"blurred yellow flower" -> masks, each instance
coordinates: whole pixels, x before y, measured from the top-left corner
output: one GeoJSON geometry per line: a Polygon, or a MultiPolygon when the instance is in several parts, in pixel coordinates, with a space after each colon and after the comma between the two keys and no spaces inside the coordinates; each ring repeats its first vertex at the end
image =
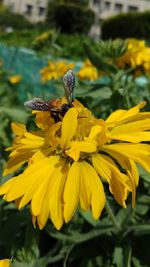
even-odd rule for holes
{"type": "Polygon", "coordinates": [[[52,34],[52,32],[50,31],[46,32],[45,32],[36,37],[35,40],[36,43],[42,43],[48,40],[49,38],[52,34]]]}
{"type": "Polygon", "coordinates": [[[132,39],[128,39],[128,50],[133,49],[139,49],[142,48],[140,49],[145,48],[146,44],[144,40],[132,39]]]}
{"type": "Polygon", "coordinates": [[[82,80],[85,79],[93,81],[98,79],[99,75],[98,70],[97,71],[96,67],[93,66],[89,60],[86,60],[83,65],[82,67],[77,74],[78,78],[82,80]]]}
{"type": "Polygon", "coordinates": [[[4,260],[0,260],[0,267],[9,267],[11,263],[11,260],[7,259],[2,259],[4,260]]]}
{"type": "Polygon", "coordinates": [[[53,62],[55,61],[49,61],[47,66],[40,70],[41,78],[42,81],[45,82],[46,82],[53,79],[56,80],[63,76],[66,72],[69,69],[73,69],[75,66],[76,65],[72,63],[68,63],[65,61],[59,61],[53,62]]]}
{"type": "Polygon", "coordinates": [[[55,31],[52,30],[44,32],[39,35],[33,40],[32,45],[34,48],[39,50],[41,48],[42,50],[44,46],[50,46],[50,43],[53,41],[53,37],[55,33],[55,31]]]}
{"type": "Polygon", "coordinates": [[[11,84],[15,84],[19,83],[22,79],[21,75],[13,75],[15,76],[10,76],[8,79],[11,84]]]}
{"type": "MultiPolygon", "coordinates": [[[[128,110],[121,109],[114,112],[105,120],[94,117],[91,112],[75,99],[71,107],[66,113],[55,120],[55,116],[52,117],[50,112],[46,111],[33,111],[36,116],[36,124],[39,130],[29,132],[23,124],[12,123],[12,129],[16,136],[12,146],[7,149],[10,153],[9,159],[3,175],[8,175],[21,167],[24,163],[28,163],[25,170],[21,173],[0,186],[0,193],[7,202],[15,201],[19,209],[23,208],[26,204],[30,203],[32,218],[34,225],[38,224],[40,229],[44,227],[49,217],[56,228],[60,229],[64,222],[69,222],[72,218],[79,204],[84,211],[91,210],[94,218],[98,219],[105,205],[105,195],[102,181],[109,184],[109,190],[116,200],[121,206],[126,207],[126,200],[130,192],[132,193],[132,205],[135,205],[136,188],[138,184],[139,177],[136,162],[150,173],[150,145],[142,142],[150,141],[150,112],[140,112],[140,109],[146,104],[143,102],[128,110]]],[[[65,98],[59,100],[61,104],[67,102],[65,98]]]]}
{"type": "Polygon", "coordinates": [[[116,62],[119,67],[122,68],[128,67],[135,68],[139,68],[136,70],[136,74],[139,75],[143,70],[145,73],[149,73],[150,71],[150,47],[147,47],[145,41],[141,41],[134,39],[129,39],[128,42],[128,48],[126,52],[119,58],[118,58],[116,62]]]}

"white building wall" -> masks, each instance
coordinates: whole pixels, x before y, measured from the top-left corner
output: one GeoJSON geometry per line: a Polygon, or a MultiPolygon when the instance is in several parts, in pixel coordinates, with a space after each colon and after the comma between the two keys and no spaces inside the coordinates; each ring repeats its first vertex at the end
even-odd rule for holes
{"type": "Polygon", "coordinates": [[[30,22],[35,23],[36,23],[40,21],[44,21],[46,17],[46,13],[48,2],[48,0],[3,0],[3,4],[9,8],[12,12],[21,14],[25,16],[30,22]]]}
{"type": "Polygon", "coordinates": [[[150,1],[146,0],[89,0],[89,4],[91,8],[95,11],[95,9],[99,10],[99,14],[95,13],[98,15],[99,19],[103,19],[102,20],[110,16],[115,15],[121,12],[125,12],[124,13],[132,11],[144,11],[150,9],[150,1]]]}
{"type": "MultiPolygon", "coordinates": [[[[146,0],[89,0],[89,7],[92,8],[96,15],[96,20],[100,19],[102,20],[108,17],[116,14],[121,12],[125,12],[132,11],[132,7],[134,10],[134,7],[138,11],[143,11],[149,9],[150,9],[150,1],[146,0]],[[119,4],[120,6],[120,11],[119,8],[119,4]]],[[[46,11],[49,0],[3,0],[4,5],[8,6],[11,10],[12,12],[21,14],[25,16],[28,20],[34,23],[38,22],[39,21],[44,21],[46,16],[46,11]],[[29,14],[30,5],[32,8],[31,14],[29,14]],[[40,10],[40,8],[44,10],[44,11],[40,10]]]]}
{"type": "Polygon", "coordinates": [[[93,37],[98,39],[100,35],[100,28],[99,21],[101,21],[111,16],[115,15],[119,13],[126,13],[132,11],[141,11],[150,10],[150,0],[149,1],[143,0],[89,0],[89,5],[91,9],[95,12],[96,17],[95,22],[91,29],[91,33],[90,33],[93,37]]]}
{"type": "MultiPolygon", "coordinates": [[[[109,17],[110,16],[115,15],[121,12],[125,13],[133,10],[142,11],[150,9],[150,1],[142,0],[89,0],[89,6],[95,13],[96,17],[95,22],[91,29],[91,35],[96,38],[98,38],[100,34],[99,20],[103,20],[109,17]]],[[[46,16],[47,7],[48,3],[51,0],[3,0],[4,5],[8,6],[12,12],[21,14],[25,16],[30,22],[35,23],[45,20],[46,16]]]]}

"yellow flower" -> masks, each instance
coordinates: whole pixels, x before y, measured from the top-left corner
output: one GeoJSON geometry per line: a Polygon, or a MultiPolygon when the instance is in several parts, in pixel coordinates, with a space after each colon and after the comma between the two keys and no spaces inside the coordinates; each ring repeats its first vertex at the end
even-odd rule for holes
{"type": "Polygon", "coordinates": [[[57,62],[56,63],[56,67],[60,77],[61,77],[66,73],[68,69],[73,69],[75,66],[76,65],[72,63],[68,63],[65,61],[59,61],[57,62]]]}
{"type": "Polygon", "coordinates": [[[77,74],[77,75],[79,78],[80,79],[85,79],[93,81],[94,80],[98,79],[99,75],[98,70],[93,66],[89,60],[86,60],[83,65],[83,66],[79,71],[77,74]]]}
{"type": "Polygon", "coordinates": [[[15,84],[19,83],[22,79],[23,78],[19,75],[15,75],[8,78],[8,79],[11,84],[15,84]]]}
{"type": "MultiPolygon", "coordinates": [[[[79,204],[84,211],[91,210],[94,218],[98,219],[105,205],[105,196],[103,183],[108,183],[110,192],[121,206],[126,207],[126,200],[130,192],[132,193],[132,205],[135,206],[135,196],[139,178],[136,163],[137,163],[150,172],[150,145],[142,142],[150,141],[150,112],[140,112],[140,109],[146,104],[143,102],[128,110],[118,110],[112,113],[105,121],[94,117],[89,110],[76,100],[74,100],[70,109],[62,116],[52,118],[50,112],[44,111],[33,111],[36,115],[36,125],[40,128],[36,131],[27,131],[24,125],[12,123],[12,128],[16,136],[12,146],[8,149],[11,153],[4,174],[4,176],[16,170],[24,163],[28,163],[24,172],[12,178],[0,187],[0,193],[6,201],[15,201],[19,209],[23,208],[29,202],[34,226],[37,223],[40,229],[44,227],[49,217],[56,228],[60,229],[64,222],[69,222],[72,218],[79,204]]],[[[63,98],[60,102],[64,103],[66,100],[63,98]]]]}
{"type": "Polygon", "coordinates": [[[48,40],[52,34],[52,32],[50,31],[46,32],[45,32],[35,38],[35,43],[42,43],[42,44],[48,40]]]}
{"type": "Polygon", "coordinates": [[[149,73],[150,71],[150,48],[146,46],[145,41],[141,41],[134,39],[129,39],[128,42],[128,48],[126,52],[119,58],[118,58],[116,62],[118,66],[118,67],[122,68],[129,67],[136,68],[138,67],[135,72],[136,72],[136,76],[142,73],[140,72],[143,71],[146,73],[149,73]]]}
{"type": "Polygon", "coordinates": [[[60,61],[56,62],[52,61],[49,61],[47,66],[40,70],[41,78],[42,81],[45,82],[46,82],[53,79],[56,80],[63,76],[66,72],[69,69],[73,69],[75,65],[72,63],[68,63],[65,61],[60,61]]]}
{"type": "Polygon", "coordinates": [[[145,45],[145,40],[141,40],[130,38],[132,39],[128,39],[128,49],[134,49],[141,48],[145,48],[146,44],[145,45]]]}
{"type": "Polygon", "coordinates": [[[4,260],[0,260],[0,267],[9,267],[11,262],[11,260],[7,259],[2,259],[4,260]]]}

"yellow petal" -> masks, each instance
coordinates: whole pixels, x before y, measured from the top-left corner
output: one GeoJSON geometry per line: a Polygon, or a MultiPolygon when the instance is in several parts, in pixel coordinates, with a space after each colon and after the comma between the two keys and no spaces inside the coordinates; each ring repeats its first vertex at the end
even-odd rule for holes
{"type": "Polygon", "coordinates": [[[48,175],[48,179],[46,179],[43,183],[42,181],[39,187],[38,185],[38,187],[34,193],[32,197],[31,204],[31,209],[32,215],[36,216],[35,217],[39,215],[41,211],[41,207],[44,200],[44,199],[46,192],[49,182],[50,178],[51,179],[48,175]]]}
{"type": "Polygon", "coordinates": [[[132,205],[133,209],[135,207],[136,193],[136,188],[138,184],[139,180],[139,175],[135,162],[133,160],[129,160],[127,161],[126,159],[126,164],[128,164],[128,172],[127,170],[128,175],[130,178],[130,186],[132,189],[132,205]]]}
{"type": "Polygon", "coordinates": [[[114,132],[116,133],[112,133],[112,140],[116,140],[125,141],[129,142],[136,143],[147,141],[149,141],[150,139],[150,132],[144,132],[140,131],[142,132],[136,132],[122,133],[116,132],[118,133],[114,132]]]}
{"type": "Polygon", "coordinates": [[[56,134],[58,130],[59,130],[61,126],[61,122],[57,122],[57,123],[51,126],[49,131],[48,134],[48,140],[52,148],[52,149],[56,149],[57,145],[60,143],[60,139],[56,134]]]}
{"type": "Polygon", "coordinates": [[[53,175],[52,179],[54,179],[54,181],[51,189],[50,206],[49,204],[50,212],[50,217],[55,227],[59,230],[62,226],[64,220],[63,215],[63,196],[64,186],[65,184],[68,171],[68,166],[66,165],[60,168],[57,168],[57,170],[53,175]]]}
{"type": "Polygon", "coordinates": [[[61,147],[63,150],[66,146],[67,149],[67,146],[71,139],[75,133],[77,126],[77,121],[78,123],[77,118],[78,114],[76,109],[74,108],[70,108],[65,115],[62,122],[61,133],[61,147]]]}
{"type": "Polygon", "coordinates": [[[34,111],[32,112],[36,114],[36,125],[41,129],[46,131],[54,124],[54,120],[52,117],[51,119],[50,112],[48,111],[34,111]]]}
{"type": "Polygon", "coordinates": [[[146,104],[145,100],[144,102],[143,100],[142,102],[128,110],[127,109],[127,114],[126,112],[125,118],[122,119],[124,119],[128,117],[130,117],[138,113],[142,107],[143,108],[146,104]]]}
{"type": "Polygon", "coordinates": [[[18,123],[13,123],[15,122],[11,123],[11,127],[13,132],[18,136],[22,136],[26,131],[26,126],[24,124],[18,123]]]}
{"type": "Polygon", "coordinates": [[[116,144],[106,145],[103,146],[103,150],[105,151],[115,158],[115,154],[116,155],[122,160],[123,160],[127,157],[129,159],[131,159],[140,165],[149,172],[150,172],[150,163],[149,165],[150,159],[150,145],[144,144],[133,144],[120,143],[116,144]]]}
{"type": "Polygon", "coordinates": [[[37,170],[38,166],[40,166],[40,168],[44,165],[39,163],[37,164],[33,164],[33,166],[30,165],[24,172],[24,173],[17,176],[13,182],[13,183],[8,193],[7,194],[7,201],[12,201],[18,198],[23,196],[33,186],[36,181],[36,177],[41,174],[41,170],[37,170]]]}
{"type": "Polygon", "coordinates": [[[122,110],[121,109],[117,110],[111,113],[109,117],[105,120],[107,124],[115,124],[120,121],[121,117],[124,116],[125,112],[126,114],[126,110],[122,110]]]}
{"type": "Polygon", "coordinates": [[[33,175],[30,175],[30,179],[32,179],[32,183],[30,183],[28,188],[24,194],[19,204],[18,208],[20,209],[24,207],[25,205],[31,201],[34,194],[38,189],[42,187],[44,192],[43,183],[42,183],[44,180],[44,184],[47,184],[48,180],[50,180],[51,177],[49,176],[52,174],[50,169],[49,166],[44,163],[43,168],[36,173],[34,173],[34,177],[35,175],[36,179],[34,179],[33,175]]]}
{"type": "MultiPolygon", "coordinates": [[[[116,161],[119,162],[120,166],[125,170],[127,174],[129,179],[127,181],[125,178],[125,183],[124,187],[125,187],[130,191],[132,192],[132,204],[133,208],[135,206],[136,188],[138,184],[139,180],[139,176],[138,171],[136,165],[133,160],[130,159],[125,156],[122,155],[121,157],[116,153],[112,155],[116,161]],[[129,189],[128,187],[129,185],[129,189]]],[[[100,176],[101,175],[107,179],[110,175],[108,171],[106,172],[106,176],[103,172],[104,168],[105,170],[105,165],[107,166],[108,164],[108,163],[106,164],[102,162],[102,160],[101,158],[99,162],[97,162],[98,166],[94,165],[100,176]]],[[[120,191],[120,195],[123,188],[123,182],[125,175],[122,174],[122,178],[122,179],[118,179],[121,178],[121,177],[117,170],[115,177],[114,178],[114,184],[115,186],[115,181],[117,180],[116,187],[118,183],[119,182],[121,182],[122,183],[122,187],[120,191]]],[[[106,158],[108,162],[113,162],[111,159],[106,156],[102,155],[101,156],[101,157],[106,158]]],[[[112,180],[115,173],[111,170],[113,170],[113,166],[109,165],[111,166],[108,166],[110,168],[112,175],[112,180]]],[[[117,200],[119,200],[119,199],[115,197],[119,204],[125,206],[125,202],[124,204],[117,200]]],[[[113,188],[111,189],[110,187],[110,192],[112,189],[112,194],[114,190],[113,188]]],[[[124,200],[127,198],[125,197],[121,198],[124,200]]],[[[118,195],[119,193],[119,189],[116,188],[117,191],[118,189],[118,195]]],[[[125,190],[124,193],[126,194],[125,190]]]]}
{"type": "Polygon", "coordinates": [[[65,151],[65,154],[71,158],[75,161],[78,161],[80,157],[80,151],[78,149],[74,148],[71,147],[71,148],[65,151]]]}
{"type": "Polygon", "coordinates": [[[35,229],[36,227],[36,218],[37,220],[36,216],[32,215],[32,223],[34,227],[35,229]]]}
{"type": "Polygon", "coordinates": [[[13,178],[9,180],[0,186],[0,195],[2,195],[7,194],[13,183],[16,177],[13,177],[13,178]]]}
{"type": "Polygon", "coordinates": [[[124,122],[129,120],[140,111],[141,108],[145,106],[146,102],[142,101],[144,102],[142,102],[134,107],[128,110],[117,110],[112,113],[111,114],[106,120],[106,122],[107,124],[112,126],[112,127],[116,125],[116,124],[120,122],[124,122]]]}
{"type": "MultiPolygon", "coordinates": [[[[52,178],[53,173],[55,173],[55,172],[58,167],[55,166],[59,165],[61,166],[60,158],[56,156],[52,156],[48,158],[44,158],[46,159],[42,160],[43,164],[43,167],[39,168],[37,175],[35,172],[30,175],[31,182],[30,183],[28,190],[27,189],[19,204],[19,208],[20,208],[24,207],[27,203],[31,201],[34,195],[34,192],[36,195],[36,190],[37,192],[40,187],[43,187],[43,191],[41,193],[40,199],[39,199],[37,207],[38,211],[40,209],[43,193],[46,187],[46,185],[52,178]],[[34,176],[37,179],[34,181],[34,176]],[[44,182],[44,187],[43,185],[44,182]],[[33,180],[34,182],[33,184],[33,180]]],[[[31,206],[33,211],[34,216],[36,214],[34,209],[33,206],[33,202],[31,206]]],[[[40,165],[40,161],[38,161],[39,167],[40,165]]],[[[34,166],[34,163],[33,164],[34,166]]],[[[37,195],[36,196],[37,198],[37,195]]]]}
{"type": "Polygon", "coordinates": [[[0,260],[0,267],[9,267],[11,263],[11,260],[7,259],[2,259],[4,260],[0,260]]]}
{"type": "Polygon", "coordinates": [[[47,221],[50,216],[50,211],[49,206],[50,198],[51,188],[51,184],[52,180],[49,180],[48,185],[47,183],[47,187],[45,193],[45,194],[41,207],[41,211],[37,217],[37,221],[40,229],[43,229],[44,228],[47,221]]]}
{"type": "Polygon", "coordinates": [[[97,148],[97,143],[95,141],[88,138],[87,137],[85,141],[72,141],[70,144],[71,148],[74,148],[80,151],[80,152],[91,153],[95,152],[97,148]]]}
{"type": "MultiPolygon", "coordinates": [[[[23,173],[23,174],[20,175],[10,180],[11,186],[9,189],[9,190],[6,197],[7,201],[12,201],[24,195],[31,190],[32,190],[32,186],[33,187],[42,181],[43,177],[42,176],[42,172],[45,173],[46,177],[49,175],[46,175],[46,174],[50,172],[52,168],[50,167],[54,165],[52,164],[51,166],[51,159],[53,163],[53,156],[52,159],[45,158],[34,162],[33,164],[29,165],[23,173]]],[[[1,189],[2,190],[3,190],[3,186],[5,186],[5,184],[4,184],[1,189]]]]}
{"type": "Polygon", "coordinates": [[[98,125],[94,125],[91,129],[89,136],[90,139],[94,139],[101,131],[102,130],[102,126],[98,125]]]}
{"type": "MultiPolygon", "coordinates": [[[[91,201],[91,205],[92,213],[94,218],[97,219],[99,218],[103,209],[105,205],[105,195],[102,183],[99,177],[94,169],[90,164],[85,161],[83,161],[79,163],[80,167],[80,172],[83,174],[80,174],[81,179],[83,179],[84,180],[85,190],[85,198],[87,202],[84,207],[88,207],[89,205],[89,198],[91,198],[90,203],[91,201]]],[[[83,191],[84,189],[84,188],[82,189],[83,191]]]]}
{"type": "Polygon", "coordinates": [[[100,154],[98,154],[92,156],[92,162],[95,169],[102,178],[106,179],[109,184],[109,187],[110,191],[114,196],[114,197],[118,203],[124,207],[126,207],[125,201],[127,197],[127,191],[130,189],[127,183],[129,179],[127,176],[121,173],[116,165],[113,161],[113,160],[108,157],[108,156],[100,154]]]}
{"type": "Polygon", "coordinates": [[[28,147],[31,148],[38,148],[43,145],[45,140],[44,139],[44,138],[36,134],[29,133],[25,133],[24,135],[25,137],[20,140],[21,145],[22,144],[24,144],[28,147]]]}
{"type": "Polygon", "coordinates": [[[80,170],[81,175],[80,182],[80,205],[82,209],[86,211],[90,209],[91,205],[91,185],[87,179],[87,175],[86,168],[84,168],[84,164],[82,163],[80,163],[80,167],[81,171],[80,170]]]}
{"type": "Polygon", "coordinates": [[[126,124],[120,125],[116,127],[111,130],[111,138],[117,140],[122,140],[130,142],[136,143],[144,141],[149,141],[150,139],[150,132],[144,132],[144,130],[149,130],[150,128],[150,119],[146,119],[144,120],[143,120],[132,122],[126,124]]]}
{"type": "Polygon", "coordinates": [[[6,166],[6,167],[3,173],[3,176],[5,176],[15,171],[19,168],[21,167],[21,165],[28,161],[32,156],[34,152],[35,151],[30,150],[32,151],[28,151],[16,153],[16,155],[10,158],[7,163],[6,166]]]}
{"type": "Polygon", "coordinates": [[[65,186],[64,191],[64,216],[65,222],[69,222],[73,216],[75,212],[78,205],[79,199],[80,181],[80,165],[78,162],[74,162],[71,166],[69,170],[65,186]]]}
{"type": "Polygon", "coordinates": [[[28,164],[29,165],[35,162],[35,161],[39,161],[45,158],[46,156],[46,154],[41,151],[43,150],[40,151],[39,149],[38,151],[34,153],[32,157],[29,159],[28,164]]]}
{"type": "MultiPolygon", "coordinates": [[[[39,197],[39,194],[37,195],[34,203],[32,203],[32,211],[35,212],[40,212],[37,217],[37,221],[40,229],[43,229],[47,221],[50,216],[50,208],[51,194],[53,186],[54,185],[57,173],[57,168],[58,170],[63,167],[64,163],[65,162],[58,157],[56,157],[55,156],[56,162],[54,165],[50,165],[50,167],[54,168],[54,170],[53,174],[48,181],[47,187],[45,187],[45,192],[44,197],[42,193],[41,198],[42,199],[37,198],[39,197]],[[37,211],[36,205],[39,205],[39,203],[41,208],[38,210],[37,211]],[[34,207],[35,205],[35,209],[34,211],[34,207]]],[[[56,224],[58,227],[57,223],[56,224]]]]}

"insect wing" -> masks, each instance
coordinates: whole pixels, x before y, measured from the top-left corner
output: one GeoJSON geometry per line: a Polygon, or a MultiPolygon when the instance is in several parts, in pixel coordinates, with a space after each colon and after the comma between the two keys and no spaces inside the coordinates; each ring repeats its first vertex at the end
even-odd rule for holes
{"type": "Polygon", "coordinates": [[[31,100],[27,101],[24,103],[25,107],[29,108],[33,110],[46,111],[51,111],[51,107],[49,103],[48,102],[43,100],[39,98],[34,98],[31,100]]]}

